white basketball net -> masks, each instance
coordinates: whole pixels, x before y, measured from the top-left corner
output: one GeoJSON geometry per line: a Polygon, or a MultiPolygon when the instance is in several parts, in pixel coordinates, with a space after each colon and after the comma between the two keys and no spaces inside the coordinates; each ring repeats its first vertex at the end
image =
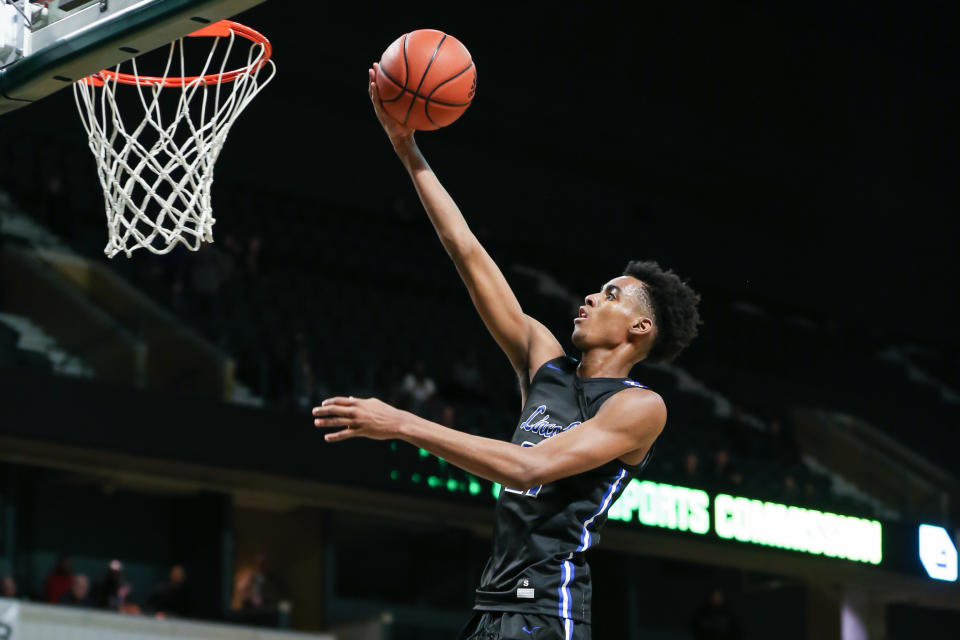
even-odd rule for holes
{"type": "MultiPolygon", "coordinates": [[[[179,243],[196,252],[203,242],[213,242],[211,198],[214,165],[235,119],[276,74],[273,61],[264,59],[264,45],[239,38],[239,43],[250,43],[246,67],[233,71],[225,68],[237,38],[232,28],[228,37],[216,37],[201,72],[191,79],[187,75],[182,38],[170,44],[168,61],[159,82],[144,81],[122,89],[139,96],[139,108],[131,109],[132,98],[123,101],[124,113],[118,108],[116,94],[121,64],[112,73],[95,76],[103,82],[79,81],[73,85],[76,103],[95,158],[104,195],[109,240],[104,251],[111,258],[123,251],[129,256],[141,246],[156,254],[166,254],[179,243]],[[167,114],[163,113],[160,100],[165,82],[169,84],[167,94],[177,92],[175,113],[165,102],[167,114]],[[209,83],[203,79],[210,71],[219,81],[209,83]],[[172,68],[180,70],[168,80],[172,68]],[[127,121],[137,126],[128,130],[127,121]],[[225,76],[234,80],[220,82],[225,76]]],[[[132,76],[139,78],[136,59],[131,59],[132,76]]]]}

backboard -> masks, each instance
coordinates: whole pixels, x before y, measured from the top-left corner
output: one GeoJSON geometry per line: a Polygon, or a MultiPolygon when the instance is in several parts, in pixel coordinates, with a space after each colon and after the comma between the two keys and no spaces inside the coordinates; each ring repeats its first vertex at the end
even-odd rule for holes
{"type": "Polygon", "coordinates": [[[166,44],[216,21],[238,14],[264,0],[0,0],[0,114],[30,104],[89,75],[166,44]]]}

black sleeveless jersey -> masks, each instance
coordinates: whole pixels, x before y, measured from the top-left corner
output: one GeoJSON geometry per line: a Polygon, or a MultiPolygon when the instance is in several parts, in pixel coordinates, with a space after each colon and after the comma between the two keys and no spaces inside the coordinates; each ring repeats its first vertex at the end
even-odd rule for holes
{"type": "MultiPolygon", "coordinates": [[[[606,514],[632,477],[641,471],[650,458],[649,452],[641,464],[631,466],[615,460],[589,471],[521,492],[506,488],[501,490],[497,503],[492,553],[485,567],[475,599],[475,610],[520,612],[553,616],[589,623],[591,606],[591,579],[584,553],[598,543],[600,530],[606,520],[606,514]]],[[[532,446],[567,429],[574,428],[596,415],[603,402],[622,389],[645,386],[626,378],[579,378],[576,373],[578,361],[564,356],[547,362],[535,374],[512,442],[524,446],[532,446]]]]}

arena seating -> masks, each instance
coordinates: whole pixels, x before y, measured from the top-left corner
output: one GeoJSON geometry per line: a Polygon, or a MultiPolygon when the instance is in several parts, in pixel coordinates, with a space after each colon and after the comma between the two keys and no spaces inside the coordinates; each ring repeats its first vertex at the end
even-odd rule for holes
{"type": "MultiPolygon", "coordinates": [[[[195,254],[180,250],[163,257],[143,253],[111,261],[111,266],[237,359],[237,377],[268,405],[306,406],[331,393],[374,394],[391,399],[402,378],[419,359],[439,387],[439,400],[427,411],[438,420],[443,407],[452,407],[457,426],[479,433],[507,435],[516,418],[519,396],[510,368],[474,312],[454,270],[426,220],[411,205],[378,211],[354,210],[245,184],[223,183],[215,193],[217,208],[216,244],[195,254]],[[462,394],[452,382],[451,369],[467,351],[475,354],[484,378],[484,394],[462,394]]],[[[814,406],[851,412],[875,423],[943,465],[956,443],[960,404],[929,380],[955,376],[948,359],[920,350],[889,352],[889,341],[845,334],[828,321],[795,317],[790,310],[756,306],[705,292],[711,311],[697,344],[680,360],[680,369],[708,385],[721,400],[699,391],[681,388],[675,372],[641,365],[633,375],[665,396],[670,408],[670,427],[662,439],[651,476],[683,483],[683,458],[689,454],[697,456],[703,482],[719,448],[729,452],[729,472],[739,477],[730,490],[854,513],[873,513],[870,503],[834,494],[831,479],[791,454],[770,462],[791,435],[767,433],[770,422],[782,423],[786,406],[814,406]],[[937,374],[918,380],[917,367],[937,374]]],[[[101,260],[102,222],[96,193],[68,177],[61,183],[6,183],[18,206],[62,236],[76,251],[101,260]]],[[[496,237],[488,243],[527,309],[565,339],[576,302],[542,293],[532,273],[535,263],[496,237]]],[[[50,156],[15,144],[21,163],[42,169],[50,156]]],[[[63,147],[57,156],[68,159],[86,151],[63,147]]],[[[548,274],[560,282],[565,274],[548,274]]]]}

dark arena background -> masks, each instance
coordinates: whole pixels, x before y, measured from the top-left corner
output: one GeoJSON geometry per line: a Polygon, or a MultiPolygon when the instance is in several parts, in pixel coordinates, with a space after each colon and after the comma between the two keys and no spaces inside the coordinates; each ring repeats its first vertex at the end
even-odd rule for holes
{"type": "Polygon", "coordinates": [[[599,547],[588,554],[593,574],[593,637],[599,640],[898,640],[960,637],[956,536],[960,522],[960,341],[958,337],[959,5],[952,3],[571,2],[321,3],[268,1],[233,18],[270,37],[278,74],[236,122],[217,164],[213,195],[215,243],[200,250],[106,258],[103,195],[70,88],[0,117],[0,608],[5,637],[29,639],[43,625],[77,626],[75,638],[207,637],[286,638],[291,630],[330,640],[453,640],[467,619],[489,549],[497,486],[401,441],[324,442],[309,409],[332,395],[374,396],[459,430],[508,440],[518,422],[520,398],[513,370],[483,326],[373,113],[365,89],[366,71],[395,37],[423,26],[451,32],[469,48],[479,71],[476,99],[461,119],[441,131],[417,133],[419,145],[530,314],[547,325],[574,356],[569,336],[578,305],[632,259],[654,259],[685,277],[702,295],[700,337],[671,365],[638,365],[631,375],[664,397],[669,417],[650,464],[612,508],[599,547]],[[75,593],[97,616],[61,604],[75,593]]]}

